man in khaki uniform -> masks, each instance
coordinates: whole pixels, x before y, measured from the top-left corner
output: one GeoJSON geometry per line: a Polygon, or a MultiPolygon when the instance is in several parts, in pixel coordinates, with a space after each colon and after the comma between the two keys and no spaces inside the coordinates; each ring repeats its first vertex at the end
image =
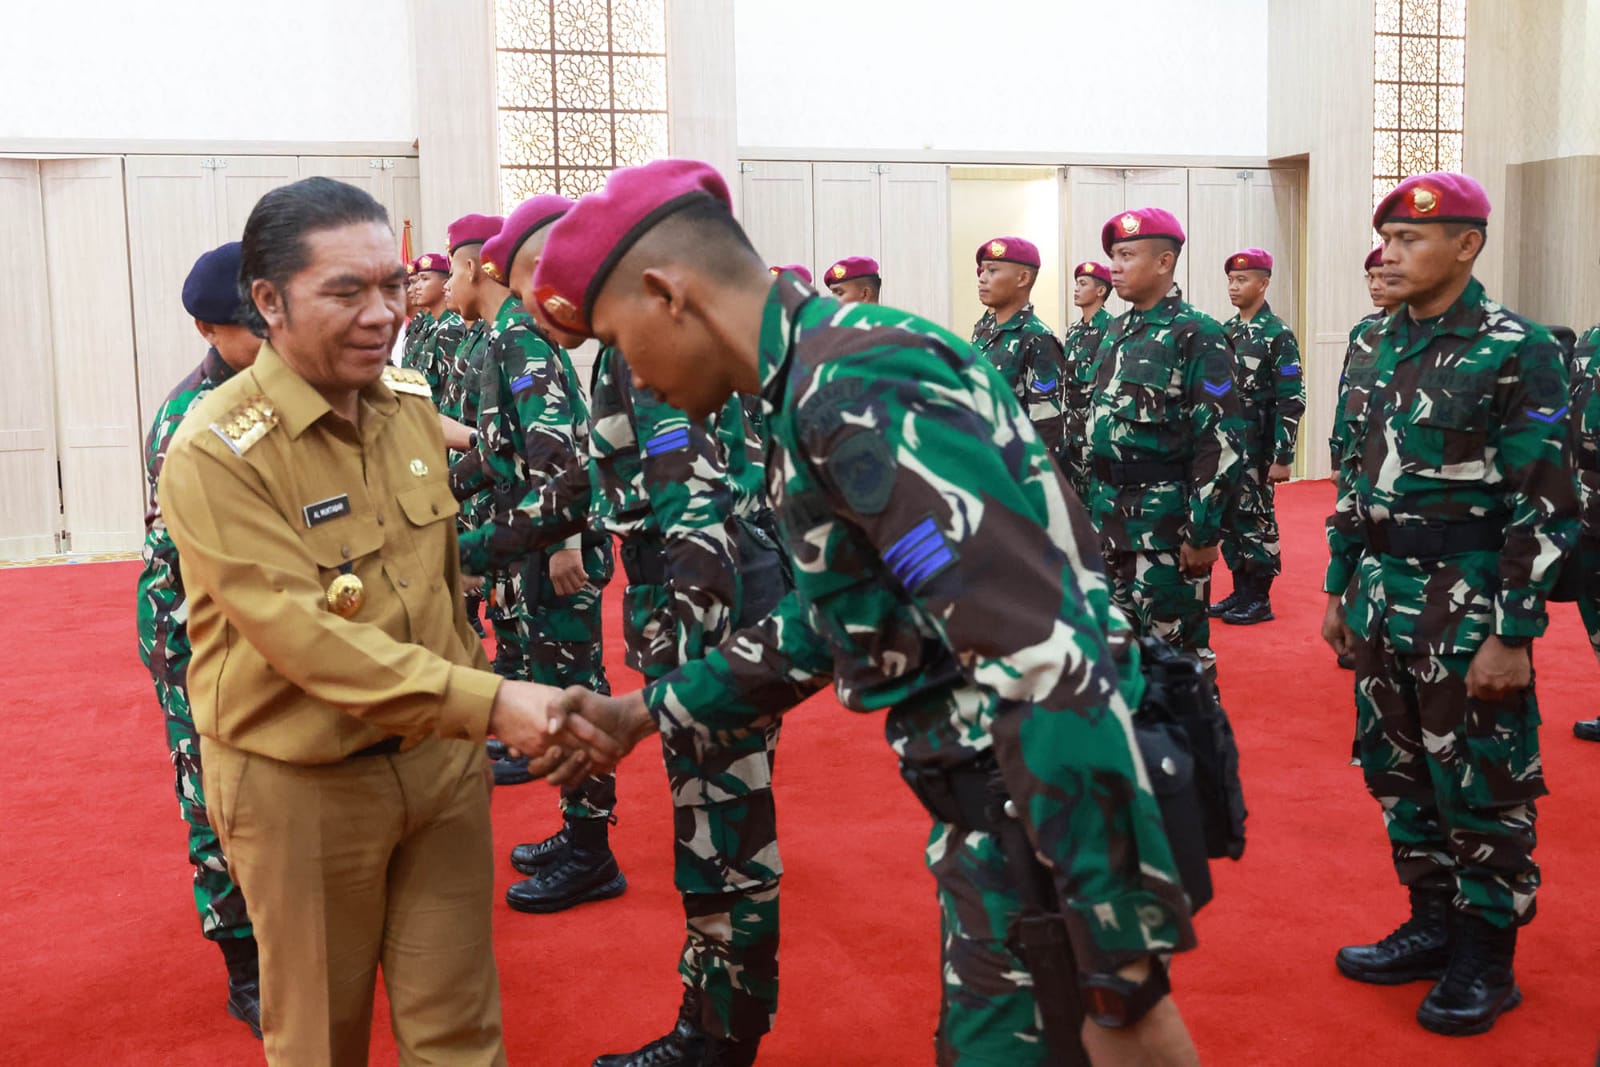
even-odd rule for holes
{"type": "Polygon", "coordinates": [[[554,691],[492,674],[461,603],[455,514],[440,427],[424,376],[386,363],[402,319],[405,274],[384,209],[364,191],[315,177],[270,192],[256,205],[244,232],[240,269],[247,324],[266,339],[256,364],[216,389],[191,411],[170,447],[159,493],[190,594],[190,688],[213,824],[251,908],[261,955],[262,1025],[268,1062],[303,1067],[366,1062],[376,972],[382,966],[402,1064],[504,1064],[498,984],[491,942],[493,875],[484,738],[490,731],[534,757],[537,773],[555,761],[542,707],[554,691]]]}

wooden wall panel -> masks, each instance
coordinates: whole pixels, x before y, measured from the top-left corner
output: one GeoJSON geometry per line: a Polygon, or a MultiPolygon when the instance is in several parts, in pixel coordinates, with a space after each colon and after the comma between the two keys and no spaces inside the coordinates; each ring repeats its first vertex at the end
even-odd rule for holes
{"type": "MultiPolygon", "coordinates": [[[[1105,263],[1108,259],[1101,244],[1101,231],[1106,221],[1125,210],[1127,206],[1124,171],[1114,168],[1073,166],[1067,169],[1064,212],[1068,279],[1078,263],[1088,260],[1105,263]]],[[[1112,292],[1105,306],[1113,316],[1120,315],[1129,306],[1112,292]]],[[[1073,322],[1079,317],[1074,309],[1068,312],[1073,322]]],[[[1065,306],[1070,307],[1070,298],[1065,306]]]]}
{"type": "Polygon", "coordinates": [[[748,163],[739,163],[741,196],[738,214],[742,225],[758,252],[770,265],[803,264],[817,274],[826,265],[817,263],[813,228],[814,208],[811,165],[806,163],[748,163]]]}
{"type": "Polygon", "coordinates": [[[1600,156],[1579,156],[1525,163],[1509,168],[1508,193],[1522,207],[1515,227],[1492,227],[1489,242],[1508,243],[1507,260],[1517,265],[1511,290],[1501,298],[1517,312],[1546,325],[1567,325],[1579,333],[1600,321],[1600,262],[1592,242],[1580,239],[1572,219],[1595,219],[1600,212],[1600,156]]]}
{"type": "Polygon", "coordinates": [[[874,164],[820,163],[812,165],[816,272],[820,281],[820,272],[841,258],[858,255],[882,259],[879,177],[874,164]]]}
{"type": "Polygon", "coordinates": [[[938,165],[891,164],[885,168],[880,184],[881,258],[885,288],[882,297],[886,304],[907,309],[941,324],[949,321],[949,265],[944,258],[949,245],[949,191],[948,168],[938,165]]]}
{"type": "Polygon", "coordinates": [[[1196,168],[1189,170],[1189,218],[1185,226],[1187,238],[1185,256],[1190,261],[1189,284],[1185,291],[1188,301],[1220,322],[1227,320],[1234,312],[1227,295],[1227,281],[1223,266],[1226,257],[1244,247],[1244,183],[1234,170],[1196,168]]]}
{"type": "Polygon", "coordinates": [[[413,39],[417,44],[417,62],[426,75],[419,79],[417,101],[418,155],[420,167],[421,214],[428,228],[414,230],[414,248],[443,249],[448,222],[468,213],[501,214],[497,142],[497,111],[494,0],[411,0],[413,39]]]}
{"type": "Polygon", "coordinates": [[[223,159],[226,165],[215,170],[217,220],[216,243],[240,239],[251,211],[262,196],[270,190],[297,181],[301,176],[297,156],[230,156],[223,159]]]}
{"type": "Polygon", "coordinates": [[[713,164],[726,177],[738,211],[742,183],[737,182],[736,73],[734,42],[735,0],[668,0],[666,7],[668,114],[668,146],[672,156],[699,159],[713,164]]]}

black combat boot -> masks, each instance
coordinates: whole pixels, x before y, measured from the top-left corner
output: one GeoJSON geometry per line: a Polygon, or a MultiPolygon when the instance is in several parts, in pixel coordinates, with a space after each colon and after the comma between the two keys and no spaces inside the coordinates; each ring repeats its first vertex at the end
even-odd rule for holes
{"type": "Polygon", "coordinates": [[[527,783],[534,780],[528,768],[528,757],[511,758],[507,755],[493,760],[492,767],[494,781],[497,786],[507,786],[527,783]]]}
{"type": "Polygon", "coordinates": [[[1477,916],[1453,911],[1450,917],[1453,951],[1446,972],[1428,993],[1417,1012],[1418,1023],[1432,1032],[1452,1036],[1467,1036],[1489,1032],[1499,1015],[1520,1005],[1523,997],[1514,979],[1513,962],[1517,937],[1517,927],[1499,928],[1477,916]]]}
{"type": "Polygon", "coordinates": [[[579,819],[568,824],[569,847],[565,853],[530,877],[511,886],[507,892],[507,902],[514,910],[537,913],[558,912],[585,902],[603,900],[621,895],[628,885],[608,844],[609,818],[579,819]]]}
{"type": "Polygon", "coordinates": [[[697,1023],[699,998],[698,990],[686,989],[678,1020],[670,1032],[629,1053],[603,1055],[593,1060],[592,1067],[753,1067],[761,1039],[741,1040],[715,1037],[702,1030],[697,1023]]]}
{"type": "Polygon", "coordinates": [[[1224,613],[1220,618],[1224,623],[1235,625],[1247,625],[1274,620],[1270,602],[1271,576],[1256,576],[1252,575],[1247,584],[1248,598],[1224,613]]]}
{"type": "Polygon", "coordinates": [[[261,1039],[258,944],[253,937],[239,938],[225,937],[218,940],[228,971],[228,997],[226,1008],[229,1014],[247,1025],[256,1039],[261,1039]]]}
{"type": "Polygon", "coordinates": [[[1208,609],[1209,616],[1213,618],[1219,618],[1242,605],[1249,598],[1250,578],[1248,574],[1243,572],[1236,572],[1233,576],[1234,582],[1232,592],[1221,600],[1210,605],[1208,609]]]}
{"type": "Polygon", "coordinates": [[[519,872],[525,875],[533,875],[565,857],[571,846],[570,824],[565,824],[555,834],[539,842],[520,844],[514,847],[510,854],[510,864],[519,872]]]}
{"type": "Polygon", "coordinates": [[[1390,985],[1442,977],[1451,959],[1451,940],[1446,921],[1453,893],[1449,890],[1412,888],[1410,892],[1411,917],[1394,931],[1374,944],[1342,947],[1336,955],[1336,964],[1341,973],[1354,980],[1373,984],[1390,985]]]}
{"type": "Polygon", "coordinates": [[[1600,717],[1587,720],[1581,720],[1574,723],[1573,730],[1574,736],[1585,741],[1600,742],[1600,717]]]}
{"type": "Polygon", "coordinates": [[[485,743],[485,750],[487,758],[492,762],[507,758],[508,748],[504,742],[496,738],[488,738],[485,743]]]}

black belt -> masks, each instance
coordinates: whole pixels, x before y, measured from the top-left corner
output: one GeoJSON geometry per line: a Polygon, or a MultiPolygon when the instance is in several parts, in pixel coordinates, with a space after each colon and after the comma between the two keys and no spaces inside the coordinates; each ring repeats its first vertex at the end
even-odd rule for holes
{"type": "Polygon", "coordinates": [[[1473,551],[1498,551],[1505,542],[1505,519],[1481,519],[1456,522],[1399,523],[1392,521],[1370,522],[1362,526],[1362,538],[1367,548],[1374,553],[1398,559],[1437,560],[1452,555],[1473,551]]]}
{"type": "Polygon", "coordinates": [[[351,753],[346,758],[346,760],[397,754],[402,748],[405,738],[400,736],[388,736],[379,741],[351,753]]]}
{"type": "Polygon", "coordinates": [[[1094,462],[1094,473],[1099,480],[1115,486],[1133,486],[1169,482],[1187,481],[1188,476],[1187,466],[1181,463],[1153,461],[1140,461],[1121,463],[1097,458],[1094,462]]]}

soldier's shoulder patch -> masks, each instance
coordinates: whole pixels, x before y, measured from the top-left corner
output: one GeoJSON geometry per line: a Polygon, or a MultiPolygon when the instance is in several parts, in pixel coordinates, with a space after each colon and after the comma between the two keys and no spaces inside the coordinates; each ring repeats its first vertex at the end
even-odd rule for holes
{"type": "Polygon", "coordinates": [[[934,577],[953,566],[957,560],[957,553],[933,518],[929,516],[914,524],[911,529],[894,541],[883,553],[883,562],[907,592],[916,592],[934,577]]]}
{"type": "Polygon", "coordinates": [[[660,433],[646,440],[643,445],[643,454],[648,457],[660,455],[671,452],[689,450],[691,441],[690,432],[688,426],[680,426],[660,433]]]}
{"type": "Polygon", "coordinates": [[[826,461],[828,474],[850,507],[860,515],[873,515],[881,513],[887,505],[894,487],[896,463],[891,446],[879,432],[864,429],[845,436],[831,451],[826,461]]]}
{"type": "Polygon", "coordinates": [[[514,395],[520,394],[531,389],[534,383],[534,376],[531,371],[527,371],[511,380],[510,385],[511,390],[514,395]]]}
{"type": "Polygon", "coordinates": [[[210,429],[238,456],[242,456],[279,424],[280,418],[271,402],[264,395],[255,395],[243,401],[210,425],[210,429]]]}
{"type": "Polygon", "coordinates": [[[420,371],[402,367],[390,366],[385,368],[382,378],[391,391],[400,394],[419,396],[432,400],[432,392],[425,374],[420,371]]]}

